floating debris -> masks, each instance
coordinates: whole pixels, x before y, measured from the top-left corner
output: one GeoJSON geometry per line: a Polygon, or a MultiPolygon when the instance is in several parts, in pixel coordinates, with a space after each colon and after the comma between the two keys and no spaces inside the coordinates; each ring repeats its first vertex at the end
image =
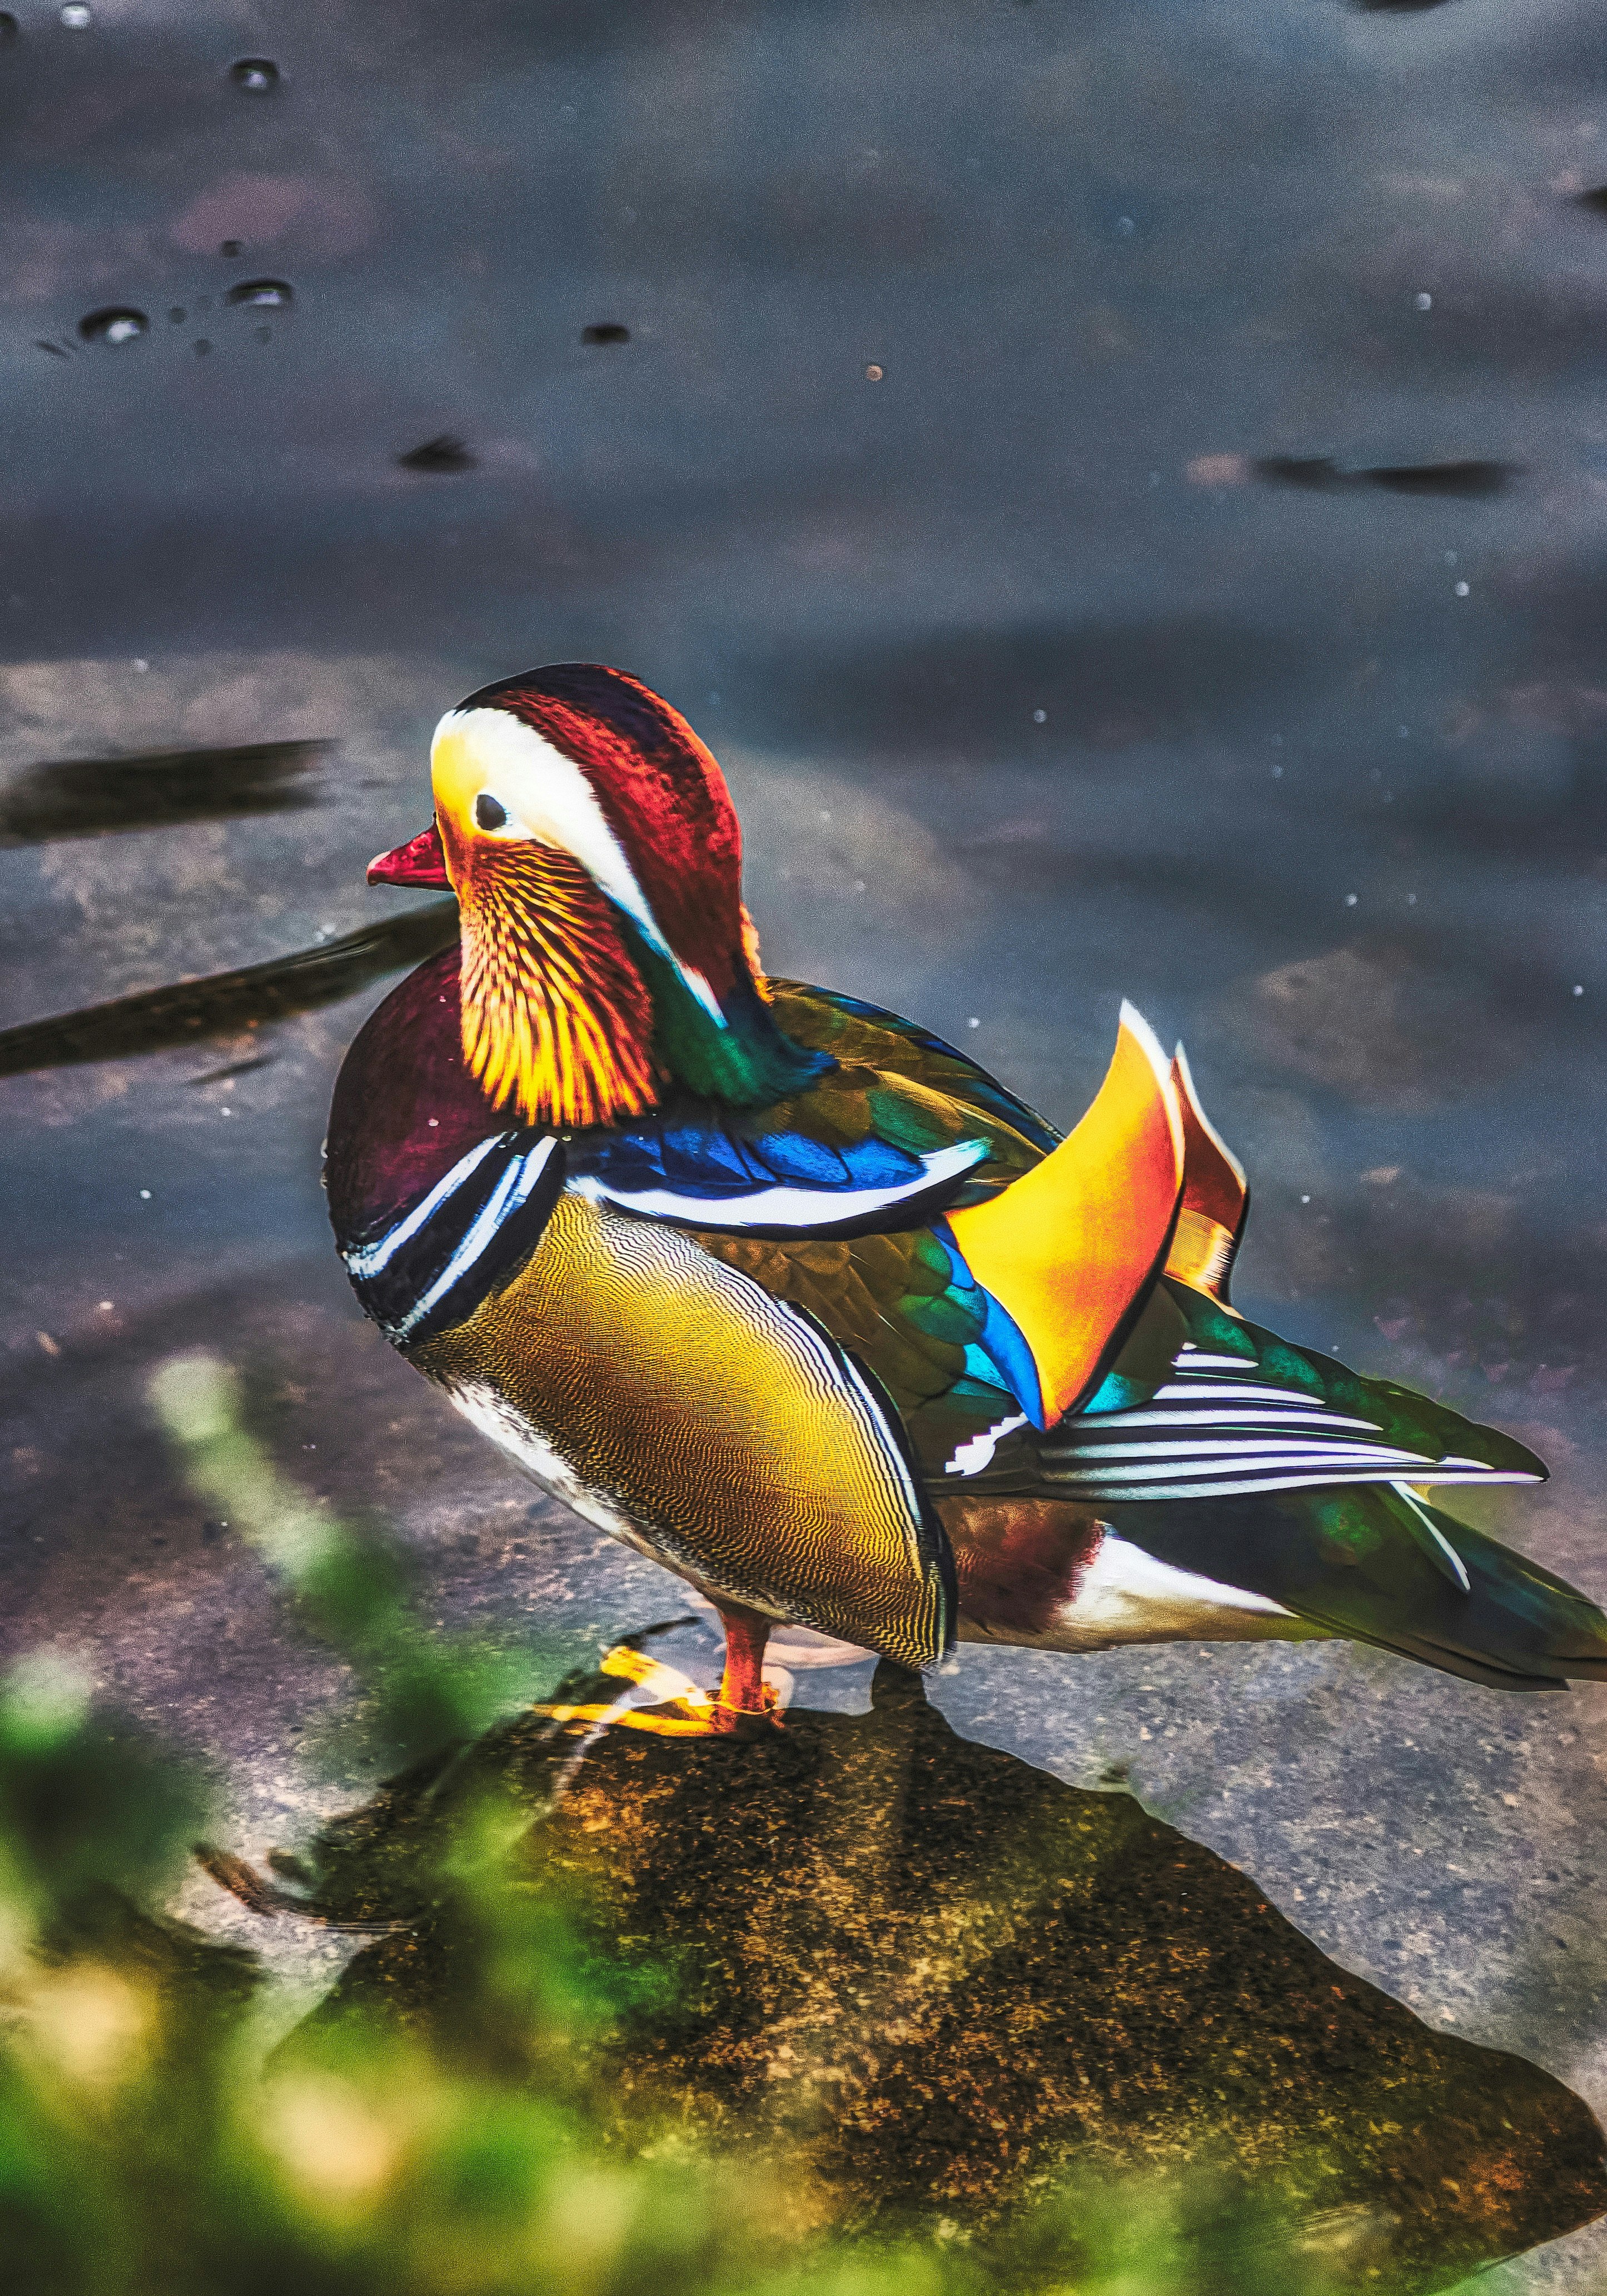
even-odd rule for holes
{"type": "Polygon", "coordinates": [[[316,802],[315,792],[302,784],[301,777],[334,746],[330,741],[305,740],[131,755],[120,758],[75,760],[36,765],[0,791],[0,845],[22,845],[69,838],[303,808],[316,802]]]}
{"type": "Polygon", "coordinates": [[[70,353],[61,346],[53,341],[44,339],[35,339],[35,347],[54,357],[64,359],[70,357],[70,353]]]}
{"type": "Polygon", "coordinates": [[[93,21],[92,9],[79,0],[69,0],[69,4],[61,6],[60,15],[61,23],[69,30],[82,30],[89,28],[93,21]]]}
{"type": "Polygon", "coordinates": [[[627,327],[616,323],[602,323],[586,326],[582,332],[582,340],[588,345],[602,346],[621,345],[629,341],[630,336],[627,327]]]}
{"type": "Polygon", "coordinates": [[[89,313],[78,323],[78,334],[86,341],[119,346],[143,335],[148,330],[150,323],[145,314],[130,307],[110,307],[89,313]]]}
{"type": "Polygon", "coordinates": [[[294,291],[287,282],[266,278],[238,283],[226,290],[224,299],[228,307],[288,308],[294,299],[294,291]]]}
{"type": "Polygon", "coordinates": [[[1320,490],[1373,486],[1395,493],[1475,498],[1500,494],[1518,467],[1489,460],[1463,459],[1425,463],[1367,466],[1347,471],[1327,456],[1272,456],[1257,459],[1251,466],[1257,477],[1267,482],[1320,490]]]}
{"type": "Polygon", "coordinates": [[[392,972],[411,967],[452,944],[458,933],[456,903],[443,899],[325,944],[260,964],[128,996],[0,1031],[0,1077],[137,1055],[238,1034],[253,1024],[280,1020],[346,998],[392,972]]]}
{"type": "Polygon", "coordinates": [[[463,441],[454,435],[443,433],[394,458],[400,467],[415,472],[448,475],[470,470],[477,466],[477,458],[463,441]]]}
{"type": "Polygon", "coordinates": [[[220,256],[227,259],[238,259],[243,253],[243,242],[236,239],[225,239],[220,244],[219,250],[220,256]]]}
{"type": "Polygon", "coordinates": [[[281,76],[276,63],[266,58],[242,58],[230,65],[228,77],[232,83],[242,91],[255,94],[264,94],[273,92],[278,86],[281,76]]]}
{"type": "Polygon", "coordinates": [[[209,339],[197,339],[193,346],[195,356],[203,357],[211,353],[212,344],[209,339]]]}
{"type": "Polygon", "coordinates": [[[16,15],[10,12],[0,11],[0,46],[17,41],[20,36],[20,26],[16,15]]]}
{"type": "Polygon", "coordinates": [[[1501,493],[1516,467],[1494,461],[1466,459],[1422,464],[1375,466],[1358,473],[1364,481],[1393,492],[1485,498],[1501,493]]]}
{"type": "Polygon", "coordinates": [[[199,1087],[234,1078],[274,1064],[275,1055],[268,1054],[259,1054],[235,1061],[187,1079],[191,1087],[199,1087]]]}

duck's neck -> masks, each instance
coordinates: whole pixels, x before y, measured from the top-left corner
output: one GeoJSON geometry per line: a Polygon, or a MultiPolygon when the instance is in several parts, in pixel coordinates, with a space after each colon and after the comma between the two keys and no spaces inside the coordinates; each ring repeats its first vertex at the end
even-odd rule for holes
{"type": "Polygon", "coordinates": [[[649,990],[652,1010],[652,1054],[655,1068],[688,1093],[743,1109],[771,1105],[808,1086],[837,1065],[830,1054],[808,1051],[783,1032],[744,963],[736,968],[734,982],[718,998],[720,1019],[716,1018],[668,959],[653,949],[628,921],[622,921],[632,959],[649,990]]]}

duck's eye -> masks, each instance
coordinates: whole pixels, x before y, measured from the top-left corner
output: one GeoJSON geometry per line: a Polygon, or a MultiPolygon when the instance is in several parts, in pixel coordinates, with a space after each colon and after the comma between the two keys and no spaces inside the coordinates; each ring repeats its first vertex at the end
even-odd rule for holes
{"type": "Polygon", "coordinates": [[[488,793],[481,792],[475,800],[475,818],[481,830],[490,832],[501,828],[508,821],[508,814],[501,803],[488,793]]]}

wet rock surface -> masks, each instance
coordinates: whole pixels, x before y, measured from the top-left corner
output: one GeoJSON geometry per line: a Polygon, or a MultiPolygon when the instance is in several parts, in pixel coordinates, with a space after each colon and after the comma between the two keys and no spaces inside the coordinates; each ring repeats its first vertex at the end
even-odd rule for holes
{"type": "MultiPolygon", "coordinates": [[[[473,1798],[494,1791],[531,1821],[516,1857],[534,1876],[562,1879],[603,1948],[666,1972],[664,1992],[609,2039],[599,2070],[622,2116],[701,2130],[724,2145],[777,2147],[822,2216],[871,2230],[963,2226],[982,2236],[1082,2173],[1188,2169],[1242,2188],[1302,2234],[1342,2283],[1426,2290],[1570,2229],[1607,2208],[1607,2160],[1595,2118],[1563,2086],[1523,2060],[1433,2032],[1390,1997],[1331,1963],[1240,1873],[1116,1792],[1079,1792],[1003,1753],[958,1739],[913,1677],[883,1664],[864,1716],[793,1711],[783,1728],[738,1744],[661,1736],[619,1724],[582,1748],[537,1716],[400,1780],[291,1862],[309,1919],[398,1925],[359,1952],[303,2033],[375,2010],[472,2059],[499,2044],[476,2025],[474,1929],[430,1900],[428,1850],[473,1798]]],[[[610,1701],[620,1685],[606,1675],[570,1680],[564,1699],[610,1701]]]]}

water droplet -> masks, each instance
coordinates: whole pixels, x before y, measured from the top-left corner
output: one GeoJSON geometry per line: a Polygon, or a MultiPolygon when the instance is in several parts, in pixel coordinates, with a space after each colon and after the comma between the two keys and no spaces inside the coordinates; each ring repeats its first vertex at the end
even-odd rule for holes
{"type": "Polygon", "coordinates": [[[219,252],[222,257],[228,259],[239,258],[243,252],[243,242],[236,239],[225,239],[220,244],[219,252]]]}
{"type": "Polygon", "coordinates": [[[630,340],[628,328],[618,323],[600,323],[586,326],[581,332],[584,343],[595,346],[610,346],[624,344],[630,340]]]}
{"type": "Polygon", "coordinates": [[[1046,722],[1047,711],[1041,708],[1036,708],[1032,713],[1033,722],[1037,725],[1042,725],[1046,722]]]}
{"type": "Polygon", "coordinates": [[[228,76],[232,83],[244,92],[259,94],[272,92],[278,85],[280,75],[278,66],[269,59],[251,57],[239,60],[230,66],[228,76]]]}
{"type": "Polygon", "coordinates": [[[74,31],[88,29],[94,20],[90,7],[82,4],[82,0],[70,0],[60,11],[60,20],[65,28],[74,31]]]}
{"type": "Polygon", "coordinates": [[[1457,581],[1454,586],[1455,594],[1458,598],[1466,598],[1470,594],[1470,584],[1464,579],[1457,581]]]}
{"type": "Polygon", "coordinates": [[[288,283],[273,279],[258,279],[239,283],[227,289],[224,300],[229,307],[286,308],[293,301],[293,290],[288,283]]]}
{"type": "Polygon", "coordinates": [[[129,308],[111,307],[92,312],[79,322],[78,333],[85,340],[117,346],[134,340],[147,332],[149,322],[144,313],[129,308]]]}
{"type": "Polygon", "coordinates": [[[197,339],[193,347],[195,354],[199,357],[203,357],[211,353],[212,346],[209,339],[197,339]]]}
{"type": "Polygon", "coordinates": [[[1425,313],[1432,309],[1432,295],[1426,291],[1418,291],[1414,298],[1414,308],[1421,313],[1425,313]]]}

